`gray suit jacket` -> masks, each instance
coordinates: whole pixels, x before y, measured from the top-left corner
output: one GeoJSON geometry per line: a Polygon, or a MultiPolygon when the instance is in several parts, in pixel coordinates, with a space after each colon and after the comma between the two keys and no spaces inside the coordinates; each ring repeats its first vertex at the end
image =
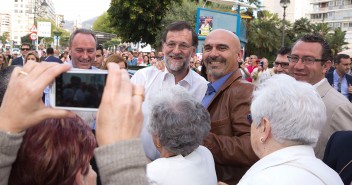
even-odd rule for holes
{"type": "Polygon", "coordinates": [[[325,149],[327,142],[330,137],[334,132],[339,131],[352,130],[352,106],[351,102],[349,102],[347,98],[333,88],[331,86],[326,79],[323,80],[325,81],[316,88],[322,99],[326,107],[327,121],[325,126],[324,126],[319,138],[318,142],[315,148],[315,151],[317,158],[323,159],[325,149]]]}

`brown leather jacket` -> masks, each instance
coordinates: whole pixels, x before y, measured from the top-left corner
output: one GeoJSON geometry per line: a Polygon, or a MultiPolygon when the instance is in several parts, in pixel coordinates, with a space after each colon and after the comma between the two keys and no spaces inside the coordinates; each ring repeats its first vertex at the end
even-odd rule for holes
{"type": "Polygon", "coordinates": [[[254,89],[254,85],[246,81],[241,79],[241,74],[239,70],[236,70],[222,86],[213,99],[207,108],[211,116],[211,129],[209,134],[203,144],[212,152],[215,162],[215,166],[218,180],[229,184],[230,185],[239,183],[238,182],[245,173],[258,159],[251,147],[250,138],[250,125],[247,121],[247,116],[250,111],[250,106],[252,94],[254,89]]]}

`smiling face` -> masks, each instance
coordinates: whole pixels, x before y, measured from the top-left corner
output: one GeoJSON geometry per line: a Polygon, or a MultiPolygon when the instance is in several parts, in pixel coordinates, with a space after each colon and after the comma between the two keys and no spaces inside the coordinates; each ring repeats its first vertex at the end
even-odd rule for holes
{"type": "Polygon", "coordinates": [[[177,73],[182,72],[186,70],[188,70],[189,63],[191,59],[195,52],[195,47],[192,46],[192,33],[190,30],[184,29],[185,30],[177,31],[169,31],[167,34],[166,39],[164,43],[162,48],[165,58],[164,58],[166,67],[170,73],[177,73]]]}
{"type": "MultiPolygon", "coordinates": [[[[325,78],[325,74],[326,70],[324,66],[319,62],[315,62],[312,64],[306,64],[308,65],[303,64],[301,58],[297,63],[293,62],[290,62],[289,67],[289,72],[296,80],[301,81],[307,82],[313,85],[325,78]]],[[[293,47],[291,52],[291,56],[296,56],[300,58],[303,57],[312,57],[316,59],[321,59],[322,57],[322,47],[320,43],[314,42],[308,42],[298,41],[293,47]]]]}
{"type": "Polygon", "coordinates": [[[70,47],[70,53],[73,67],[83,69],[90,69],[92,64],[90,63],[94,62],[96,55],[96,43],[93,37],[89,34],[78,33],[74,38],[72,41],[72,45],[70,47]]]}
{"type": "Polygon", "coordinates": [[[227,74],[234,71],[238,69],[238,62],[241,57],[242,59],[242,52],[240,48],[239,40],[237,36],[230,32],[225,30],[215,30],[210,33],[206,38],[204,46],[203,58],[209,74],[212,76],[215,81],[227,74]]]}

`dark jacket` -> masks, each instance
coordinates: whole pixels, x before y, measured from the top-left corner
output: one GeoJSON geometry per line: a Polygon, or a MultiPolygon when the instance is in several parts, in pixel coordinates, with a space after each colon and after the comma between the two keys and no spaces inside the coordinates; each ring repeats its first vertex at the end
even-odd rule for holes
{"type": "Polygon", "coordinates": [[[225,82],[210,103],[207,109],[211,116],[211,129],[209,134],[203,144],[212,152],[215,162],[215,166],[218,180],[229,184],[230,185],[237,184],[241,178],[245,173],[258,159],[251,147],[250,138],[250,125],[247,121],[247,116],[250,111],[251,96],[254,89],[254,85],[246,81],[241,79],[241,74],[239,70],[236,70],[225,82]]]}
{"type": "Polygon", "coordinates": [[[63,63],[59,58],[52,56],[48,56],[45,60],[46,62],[50,62],[63,63]]]}
{"type": "Polygon", "coordinates": [[[349,185],[352,181],[352,141],[352,131],[336,131],[330,138],[326,146],[325,154],[324,155],[323,162],[336,171],[340,176],[344,183],[344,184],[349,185]]]}
{"type": "MultiPolygon", "coordinates": [[[[326,77],[330,85],[333,86],[333,80],[334,82],[333,77],[333,72],[330,72],[326,74],[326,77]]],[[[344,76],[346,76],[346,80],[348,84],[347,87],[350,83],[352,86],[352,76],[351,76],[347,74],[344,76]]],[[[349,92],[348,97],[349,101],[352,102],[352,94],[350,93],[349,92]]]]}
{"type": "Polygon", "coordinates": [[[18,57],[12,61],[11,65],[16,65],[23,66],[23,59],[20,55],[20,57],[18,57]]]}

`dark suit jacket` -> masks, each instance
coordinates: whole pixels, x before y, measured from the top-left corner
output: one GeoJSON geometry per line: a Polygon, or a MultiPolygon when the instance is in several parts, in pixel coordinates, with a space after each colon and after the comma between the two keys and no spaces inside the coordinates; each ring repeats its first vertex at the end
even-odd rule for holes
{"type": "Polygon", "coordinates": [[[46,58],[45,61],[48,62],[52,62],[63,63],[59,58],[52,56],[50,56],[46,58]]]}
{"type": "Polygon", "coordinates": [[[327,144],[323,160],[326,164],[337,172],[343,180],[344,184],[349,185],[352,181],[352,162],[351,163],[352,158],[352,131],[336,131],[330,138],[327,144]],[[350,162],[351,162],[348,166],[347,164],[350,162]]]}
{"type": "Polygon", "coordinates": [[[22,57],[18,57],[12,61],[11,65],[16,65],[23,66],[23,58],[22,57]]]}
{"type": "MultiPolygon", "coordinates": [[[[333,72],[330,72],[326,74],[326,77],[330,85],[333,86],[333,80],[334,82],[333,77],[333,72]]],[[[352,85],[352,76],[351,76],[347,74],[345,75],[346,77],[347,83],[352,85]]],[[[348,98],[351,103],[352,101],[352,94],[349,93],[348,98]]]]}

